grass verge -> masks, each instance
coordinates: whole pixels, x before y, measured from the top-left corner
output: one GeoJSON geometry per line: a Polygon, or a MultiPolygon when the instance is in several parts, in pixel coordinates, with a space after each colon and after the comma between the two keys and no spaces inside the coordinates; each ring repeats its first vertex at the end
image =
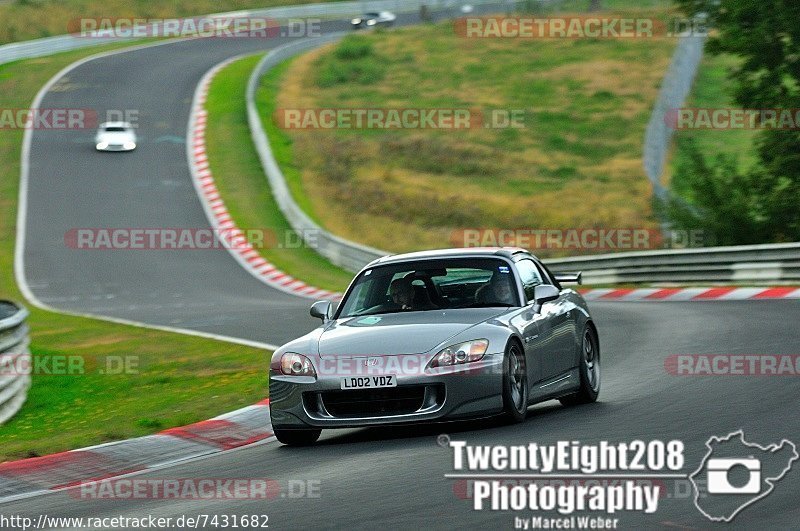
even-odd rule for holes
{"type": "Polygon", "coordinates": [[[206,104],[208,113],[206,149],[209,162],[216,185],[234,222],[241,228],[253,228],[264,229],[274,234],[277,245],[259,249],[262,256],[280,269],[319,288],[343,291],[353,275],[333,265],[312,249],[291,243],[297,241],[290,226],[278,208],[252,142],[247,119],[245,92],[249,77],[260,58],[260,54],[236,61],[219,72],[212,82],[206,104]]]}
{"type": "MultiPolygon", "coordinates": [[[[379,248],[400,251],[455,245],[462,228],[657,228],[650,198],[650,188],[642,168],[642,137],[663,76],[674,49],[675,39],[465,39],[455,35],[450,22],[347,37],[340,43],[301,56],[264,77],[259,108],[293,194],[303,209],[332,233],[379,248]],[[525,128],[413,129],[280,129],[275,122],[280,109],[329,109],[334,108],[448,109],[523,110],[525,128]]],[[[661,4],[638,10],[631,1],[613,3],[626,16],[667,18],[671,12],[661,4]]]]}
{"type": "Polygon", "coordinates": [[[313,205],[308,195],[304,192],[301,173],[301,168],[295,161],[292,138],[283,129],[279,128],[276,121],[270,119],[278,110],[277,101],[287,72],[294,59],[288,59],[268,71],[262,78],[256,94],[256,104],[262,119],[262,124],[267,134],[275,158],[286,180],[289,189],[295,201],[305,213],[318,223],[322,223],[319,217],[315,215],[313,205]]]}
{"type": "MultiPolygon", "coordinates": [[[[264,369],[269,354],[262,350],[222,342],[62,315],[33,308],[30,317],[32,354],[44,363],[43,368],[52,367],[55,360],[73,359],[81,369],[78,374],[35,374],[26,404],[16,416],[0,428],[0,461],[34,456],[147,434],[201,420],[253,403],[265,397],[267,381],[264,369]],[[121,375],[101,374],[107,363],[120,358],[132,359],[137,365],[138,373],[121,375]]],[[[0,165],[4,170],[0,182],[0,298],[22,299],[13,276],[13,258],[23,130],[0,129],[0,165]]],[[[7,108],[27,108],[38,90],[62,68],[83,57],[105,50],[126,46],[118,45],[0,65],[0,106],[7,108]]]]}

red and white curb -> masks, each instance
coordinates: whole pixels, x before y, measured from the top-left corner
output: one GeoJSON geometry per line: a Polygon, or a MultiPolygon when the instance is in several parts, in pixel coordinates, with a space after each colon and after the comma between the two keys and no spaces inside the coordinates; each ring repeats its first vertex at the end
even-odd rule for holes
{"type": "Polygon", "coordinates": [[[193,181],[208,219],[212,226],[218,230],[232,256],[249,272],[258,279],[273,288],[290,294],[310,298],[339,300],[341,294],[313,287],[281,271],[261,256],[246,239],[243,232],[234,223],[215,184],[208,160],[205,137],[208,115],[205,105],[212,80],[219,71],[242,57],[238,56],[229,59],[215,66],[204,75],[195,91],[187,131],[187,157],[193,181]]]}
{"type": "Polygon", "coordinates": [[[800,288],[790,287],[699,287],[695,288],[618,288],[579,290],[584,298],[588,301],[699,301],[722,300],[762,300],[785,299],[800,299],[800,288]]]}
{"type": "Polygon", "coordinates": [[[0,503],[66,489],[74,486],[165,467],[203,456],[232,450],[270,439],[273,435],[270,422],[268,399],[253,405],[204,421],[181,427],[169,429],[153,435],[17,461],[0,463],[0,503]]]}

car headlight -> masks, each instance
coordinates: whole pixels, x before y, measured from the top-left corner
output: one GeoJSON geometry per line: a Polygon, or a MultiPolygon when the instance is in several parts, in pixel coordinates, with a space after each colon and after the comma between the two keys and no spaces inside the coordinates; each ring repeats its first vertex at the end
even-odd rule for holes
{"type": "Polygon", "coordinates": [[[358,18],[352,19],[352,24],[356,24],[357,25],[361,23],[362,21],[362,19],[358,18]]]}
{"type": "Polygon", "coordinates": [[[107,148],[108,146],[108,142],[100,142],[96,144],[96,149],[102,150],[107,148]]]}
{"type": "Polygon", "coordinates": [[[316,372],[310,359],[304,355],[288,352],[282,355],[281,360],[281,372],[286,375],[297,376],[316,376],[316,372]]]}
{"type": "Polygon", "coordinates": [[[446,347],[436,354],[429,364],[429,367],[432,368],[462,364],[478,361],[484,356],[488,348],[489,341],[485,339],[477,339],[446,347]]]}
{"type": "Polygon", "coordinates": [[[128,141],[123,144],[123,148],[127,150],[131,150],[135,148],[136,146],[136,144],[135,143],[131,141],[128,141]]]}
{"type": "Polygon", "coordinates": [[[375,25],[377,21],[373,19],[367,21],[367,25],[371,25],[369,26],[375,25]]]}

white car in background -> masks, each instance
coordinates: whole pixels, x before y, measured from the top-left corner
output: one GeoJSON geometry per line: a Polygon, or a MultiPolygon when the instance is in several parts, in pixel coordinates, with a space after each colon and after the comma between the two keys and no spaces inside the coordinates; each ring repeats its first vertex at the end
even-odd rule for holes
{"type": "Polygon", "coordinates": [[[132,125],[127,122],[105,122],[100,125],[95,139],[96,149],[99,151],[131,151],[136,148],[137,139],[132,125]]]}
{"type": "Polygon", "coordinates": [[[394,13],[387,11],[382,11],[380,12],[369,12],[360,17],[355,18],[351,20],[352,29],[359,29],[380,26],[393,26],[397,18],[394,13]]]}

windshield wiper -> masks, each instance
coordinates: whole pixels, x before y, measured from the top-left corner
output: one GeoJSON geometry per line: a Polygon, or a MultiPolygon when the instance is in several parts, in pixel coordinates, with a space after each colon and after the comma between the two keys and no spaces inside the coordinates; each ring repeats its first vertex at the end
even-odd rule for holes
{"type": "Polygon", "coordinates": [[[360,313],[355,313],[350,315],[344,316],[339,317],[341,318],[347,318],[367,316],[374,315],[393,314],[398,313],[419,312],[440,310],[444,310],[449,308],[421,308],[417,309],[410,309],[404,310],[400,309],[379,311],[360,313]]]}
{"type": "Polygon", "coordinates": [[[399,313],[401,310],[394,311],[396,310],[379,310],[377,311],[372,311],[358,312],[348,315],[340,317],[343,318],[347,318],[367,316],[374,315],[379,315],[393,313],[399,313]]]}

